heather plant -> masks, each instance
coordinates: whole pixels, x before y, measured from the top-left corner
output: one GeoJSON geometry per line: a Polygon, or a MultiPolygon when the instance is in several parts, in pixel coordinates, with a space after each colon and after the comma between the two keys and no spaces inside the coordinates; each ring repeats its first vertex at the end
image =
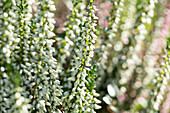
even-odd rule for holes
{"type": "MultiPolygon", "coordinates": [[[[66,23],[68,27],[66,29],[66,35],[63,41],[57,42],[59,43],[57,44],[62,46],[63,42],[65,43],[65,48],[59,48],[59,52],[62,54],[66,55],[73,54],[69,56],[69,66],[66,68],[63,67],[63,71],[61,73],[60,78],[63,83],[63,86],[64,94],[62,98],[63,100],[63,106],[68,106],[64,109],[67,110],[64,112],[82,112],[80,111],[89,112],[94,112],[94,108],[101,108],[95,103],[100,103],[100,101],[94,96],[98,96],[94,88],[95,88],[95,83],[94,79],[96,78],[95,71],[95,65],[91,64],[92,56],[93,58],[95,46],[94,45],[97,38],[96,34],[95,36],[96,28],[95,30],[96,25],[96,21],[97,17],[95,15],[96,8],[93,4],[93,0],[90,0],[87,4],[87,5],[81,1],[75,1],[77,0],[73,1],[73,8],[71,12],[71,15],[69,15],[69,21],[66,23]],[[69,103],[72,102],[74,103],[69,103]]],[[[65,61],[67,56],[63,56],[63,57],[65,61]]],[[[61,63],[62,64],[66,62],[61,63]]]]}
{"type": "Polygon", "coordinates": [[[52,17],[54,15],[49,11],[55,9],[52,1],[43,1],[36,3],[38,11],[36,12],[35,17],[31,24],[32,14],[32,6],[36,2],[32,0],[18,0],[9,2],[10,6],[7,7],[11,9],[7,9],[5,8],[6,3],[2,4],[4,6],[2,11],[3,15],[1,15],[2,20],[1,21],[2,27],[5,27],[1,33],[2,38],[1,44],[2,48],[1,73],[1,108],[2,112],[34,112],[32,111],[41,112],[53,112],[57,110],[56,106],[60,104],[60,99],[58,98],[61,94],[61,90],[59,85],[57,64],[56,60],[53,56],[54,49],[52,45],[54,41],[50,38],[54,36],[54,33],[52,32],[54,25],[54,21],[52,17]],[[9,10],[8,13],[4,11],[9,10]],[[5,28],[10,28],[9,30],[5,28]],[[10,34],[13,33],[13,35],[10,34]]]}
{"type": "MultiPolygon", "coordinates": [[[[27,9],[31,4],[31,3],[26,7],[24,6],[24,2],[16,1],[10,2],[7,7],[5,0],[2,4],[3,6],[1,12],[1,29],[2,27],[1,34],[1,75],[0,73],[1,79],[1,91],[0,89],[1,97],[1,112],[28,112],[31,107],[31,104],[29,104],[30,100],[28,97],[29,95],[27,90],[26,92],[26,86],[22,85],[25,78],[30,72],[28,72],[24,69],[25,65],[23,65],[27,62],[23,62],[24,57],[27,50],[23,51],[23,47],[26,43],[26,47],[28,46],[27,41],[28,36],[27,34],[23,34],[24,30],[22,29],[27,28],[28,28],[28,23],[27,23],[30,17],[26,16],[26,14],[30,14],[31,10],[25,12],[24,9],[28,10],[27,9]],[[20,5],[20,7],[18,6],[17,8],[16,4],[20,5]]],[[[26,33],[29,33],[29,29],[27,29],[26,33]]]]}
{"type": "MultiPolygon", "coordinates": [[[[157,1],[143,1],[143,5],[138,1],[128,1],[129,5],[132,9],[126,10],[121,14],[122,18],[120,18],[121,24],[118,29],[119,31],[114,34],[115,36],[114,40],[110,46],[111,47],[115,47],[110,50],[112,51],[105,54],[107,50],[105,46],[109,46],[109,39],[106,37],[109,37],[109,31],[104,31],[104,37],[100,39],[102,43],[107,43],[100,46],[99,50],[106,50],[100,53],[99,63],[101,66],[99,66],[99,75],[100,75],[98,87],[104,102],[109,105],[108,109],[115,112],[122,111],[126,110],[127,112],[132,107],[136,110],[141,110],[147,107],[147,101],[141,97],[143,100],[137,106],[133,106],[133,103],[135,103],[138,96],[142,93],[143,89],[147,89],[146,87],[150,79],[154,80],[152,77],[156,70],[153,68],[148,71],[149,63],[146,55],[149,51],[153,54],[154,49],[152,47],[152,51],[147,49],[151,44],[147,42],[153,39],[147,34],[151,32],[155,22],[156,14],[153,13],[158,9],[154,9],[155,5],[156,5],[157,1]],[[136,12],[136,16],[134,16],[135,10],[136,12]],[[111,59],[107,61],[108,57],[111,59]],[[103,67],[104,70],[102,70],[102,66],[103,67]],[[147,79],[144,78],[147,77],[147,79]]],[[[108,28],[109,26],[109,20],[111,20],[111,15],[108,19],[108,28]]],[[[115,33],[113,29],[111,33],[115,33]]],[[[163,1],[158,2],[161,4],[163,1]]],[[[113,11],[111,9],[111,14],[113,11]]],[[[108,29],[107,27],[104,29],[108,29]]],[[[123,7],[126,9],[128,8],[123,7]]],[[[156,50],[160,51],[159,49],[156,50]]],[[[113,21],[116,22],[116,20],[113,21]]],[[[155,66],[155,64],[152,65],[155,66]]],[[[153,58],[152,61],[153,63],[153,58]]],[[[149,105],[152,106],[154,105],[149,105]]],[[[116,1],[115,2],[116,5],[116,1]]]]}
{"type": "Polygon", "coordinates": [[[0,0],[0,112],[5,113],[96,113],[121,113],[125,112],[130,113],[136,113],[140,112],[147,113],[155,113],[159,112],[163,109],[164,101],[168,99],[167,92],[169,85],[169,60],[170,50],[169,46],[170,42],[169,35],[170,28],[169,13],[169,1],[167,0],[102,0],[65,0],[61,1],[55,0],[0,0]],[[61,24],[57,19],[55,14],[60,12],[61,16],[64,12],[56,7],[57,2],[63,2],[62,4],[70,10],[66,22],[61,26],[64,26],[63,31],[57,32],[57,24],[61,24]]]}

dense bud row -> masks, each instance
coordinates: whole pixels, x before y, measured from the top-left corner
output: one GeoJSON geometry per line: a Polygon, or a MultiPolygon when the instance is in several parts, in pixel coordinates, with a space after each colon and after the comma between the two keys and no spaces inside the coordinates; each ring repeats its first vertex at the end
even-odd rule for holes
{"type": "MultiPolygon", "coordinates": [[[[81,111],[88,112],[94,112],[95,107],[97,109],[101,107],[96,104],[100,102],[96,97],[98,95],[95,90],[95,83],[94,79],[96,75],[94,74],[95,70],[95,66],[92,66],[91,63],[92,58],[94,55],[94,51],[95,47],[94,45],[97,38],[96,34],[95,36],[96,28],[95,30],[96,25],[96,21],[97,17],[95,15],[96,8],[93,4],[93,0],[90,0],[89,5],[86,6],[83,2],[79,2],[73,1],[73,6],[72,15],[68,17],[70,19],[68,27],[66,29],[66,35],[65,39],[71,41],[71,43],[67,42],[65,43],[71,44],[72,42],[72,47],[71,45],[69,49],[72,53],[70,60],[70,64],[67,70],[67,71],[60,73],[67,77],[63,78],[64,82],[64,89],[62,90],[66,90],[63,96],[63,106],[66,106],[66,112],[83,112],[81,111]],[[79,11],[75,8],[79,6],[80,5],[81,5],[79,11]],[[87,8],[88,12],[84,10],[87,8]],[[81,18],[81,20],[79,16],[83,17],[81,18]],[[72,102],[74,103],[69,103],[72,102]]],[[[63,77],[62,75],[61,78],[63,77]]]]}
{"type": "Polygon", "coordinates": [[[53,58],[53,53],[55,50],[52,46],[54,40],[50,38],[56,35],[52,31],[54,28],[54,24],[55,22],[53,18],[54,14],[49,11],[55,11],[55,7],[52,1],[46,0],[36,3],[38,11],[36,12],[35,17],[31,23],[32,15],[32,6],[36,2],[33,0],[13,0],[11,4],[10,9],[5,9],[5,4],[2,12],[5,17],[1,17],[2,19],[1,23],[4,31],[1,32],[6,39],[1,41],[4,48],[0,50],[4,51],[2,58],[5,61],[2,61],[1,66],[6,66],[1,68],[2,72],[1,75],[3,79],[1,81],[1,91],[5,97],[2,97],[1,100],[11,103],[0,103],[4,104],[1,110],[9,112],[27,112],[32,111],[45,112],[50,111],[48,112],[53,112],[57,110],[56,106],[60,104],[61,100],[58,98],[61,94],[61,90],[59,85],[60,83],[58,79],[58,72],[57,63],[55,58],[53,58]],[[10,24],[3,25],[5,19],[10,24]],[[8,90],[4,91],[4,88],[8,86],[8,90]],[[7,33],[8,28],[12,28],[7,33]],[[6,41],[8,41],[10,45],[7,45],[6,41]],[[8,13],[4,11],[9,10],[8,13]],[[12,109],[9,109],[11,105],[12,109]],[[10,32],[13,33],[11,36],[10,32]],[[8,100],[3,100],[7,98],[8,100]],[[12,23],[12,27],[10,23],[12,23]],[[7,96],[10,95],[10,97],[7,96]]]}

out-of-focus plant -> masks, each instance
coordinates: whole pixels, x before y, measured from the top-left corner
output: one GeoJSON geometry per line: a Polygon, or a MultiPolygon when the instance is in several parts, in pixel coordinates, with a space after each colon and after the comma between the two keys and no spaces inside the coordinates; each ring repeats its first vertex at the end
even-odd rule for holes
{"type": "Polygon", "coordinates": [[[150,112],[152,113],[160,111],[161,106],[163,101],[165,98],[167,92],[166,91],[168,85],[169,77],[169,67],[170,69],[169,64],[169,33],[168,33],[170,28],[169,25],[170,25],[170,21],[169,20],[170,16],[168,14],[169,14],[168,10],[169,12],[169,4],[168,4],[166,9],[165,10],[166,12],[164,22],[160,33],[160,37],[165,40],[166,38],[166,48],[164,45],[164,54],[166,54],[160,57],[161,58],[163,59],[160,66],[159,70],[156,76],[154,76],[153,82],[153,86],[151,92],[150,90],[150,94],[148,98],[149,98],[148,101],[148,106],[146,110],[146,112],[150,112]]]}
{"type": "MultiPolygon", "coordinates": [[[[147,54],[148,50],[147,48],[151,46],[152,36],[149,34],[153,32],[156,16],[157,15],[153,13],[158,9],[154,9],[158,1],[152,0],[154,1],[144,1],[124,1],[124,3],[128,2],[128,5],[123,7],[124,9],[122,13],[120,13],[120,24],[118,24],[118,28],[116,31],[116,27],[112,27],[115,28],[110,30],[113,32],[109,32],[109,20],[111,20],[112,16],[107,17],[108,19],[108,25],[105,29],[104,37],[101,39],[102,43],[107,43],[101,45],[99,50],[103,50],[103,52],[97,51],[99,55],[99,71],[97,71],[100,76],[99,80],[99,84],[97,86],[100,93],[103,98],[104,102],[109,105],[108,109],[115,112],[124,111],[128,111],[133,108],[133,103],[134,105],[136,99],[141,93],[146,84],[144,82],[145,77],[153,76],[153,70],[155,73],[155,63],[152,68],[152,72],[148,72],[147,68],[149,65],[147,62],[146,54],[147,54]],[[110,37],[109,33],[114,33],[115,38],[112,39],[115,41],[111,41],[111,46],[108,39],[109,35],[110,37]],[[109,53],[104,45],[112,47],[109,53]],[[107,95],[106,90],[108,93],[107,95]]],[[[116,18],[116,9],[112,8],[114,9],[109,11],[114,14],[114,18],[116,18]]],[[[148,106],[145,104],[144,106],[140,106],[144,108],[148,106]]],[[[113,1],[113,3],[117,4],[117,1],[113,1]]],[[[114,21],[111,25],[117,20],[113,19],[114,21]]],[[[158,2],[161,4],[163,1],[158,2]]],[[[144,103],[147,103],[146,99],[144,103]]],[[[153,77],[149,77],[152,79],[153,79],[153,77]]],[[[99,32],[102,33],[102,31],[99,32]]]]}

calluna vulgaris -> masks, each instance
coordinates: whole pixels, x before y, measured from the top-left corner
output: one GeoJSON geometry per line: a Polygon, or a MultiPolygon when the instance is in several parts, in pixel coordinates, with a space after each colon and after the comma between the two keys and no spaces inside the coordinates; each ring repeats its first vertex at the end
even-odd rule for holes
{"type": "Polygon", "coordinates": [[[168,91],[170,75],[170,14],[170,2],[167,0],[81,0],[6,0],[0,0],[0,113],[96,113],[121,113],[125,112],[130,113],[147,113],[170,112],[164,106],[170,97],[167,96],[168,91]],[[58,8],[59,2],[62,2],[69,11],[63,30],[61,34],[56,32],[57,27],[56,12],[65,13],[58,8]]]}

